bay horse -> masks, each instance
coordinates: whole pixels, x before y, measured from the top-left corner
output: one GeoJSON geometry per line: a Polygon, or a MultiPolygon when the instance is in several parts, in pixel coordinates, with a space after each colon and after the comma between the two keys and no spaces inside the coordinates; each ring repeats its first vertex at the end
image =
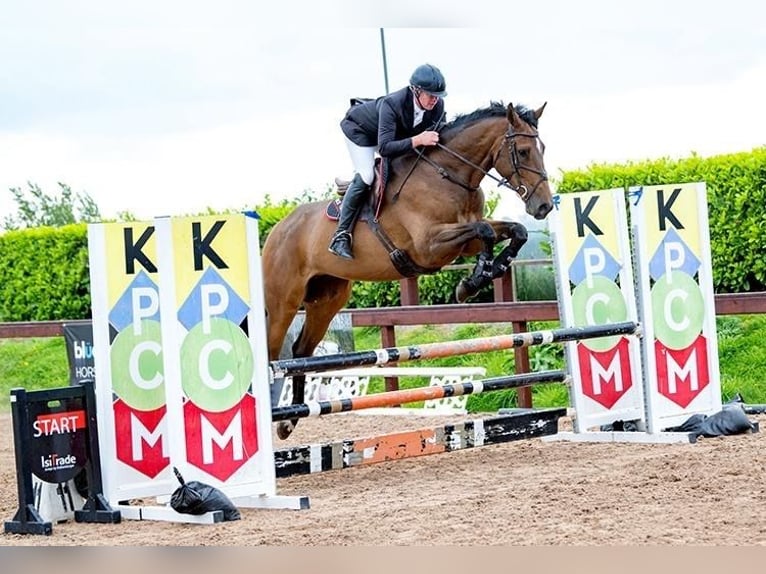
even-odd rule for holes
{"type": "MultiPolygon", "coordinates": [[[[353,235],[353,261],[338,257],[327,250],[336,224],[325,215],[329,200],[301,204],[274,226],[263,245],[262,258],[269,360],[277,360],[288,328],[301,307],[305,309],[305,322],[292,348],[293,357],[309,357],[325,335],[333,317],[344,307],[351,295],[352,281],[388,281],[437,271],[460,256],[479,255],[472,275],[461,280],[456,288],[456,301],[464,302],[497,277],[503,275],[528,238],[526,228],[520,223],[484,219],[485,196],[479,186],[487,175],[518,194],[526,205],[526,212],[537,219],[544,219],[552,209],[552,196],[543,160],[544,147],[536,127],[546,105],[534,110],[492,101],[489,107],[456,117],[441,128],[439,144],[392,159],[379,216],[370,212],[367,224],[359,219],[353,235]],[[497,242],[510,241],[495,258],[492,251],[497,242]],[[493,167],[502,179],[488,173],[493,167]]],[[[303,404],[305,376],[293,376],[293,404],[303,404]]],[[[278,423],[277,432],[280,439],[288,438],[298,419],[278,423]]]]}

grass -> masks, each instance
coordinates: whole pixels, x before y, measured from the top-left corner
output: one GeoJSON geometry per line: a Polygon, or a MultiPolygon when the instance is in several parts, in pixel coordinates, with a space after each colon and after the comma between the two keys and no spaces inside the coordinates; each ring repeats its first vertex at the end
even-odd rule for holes
{"type": "MultiPolygon", "coordinates": [[[[411,328],[400,328],[397,332],[397,346],[402,346],[494,336],[511,333],[511,326],[500,323],[485,325],[470,325],[442,326],[430,325],[411,328]]],[[[514,350],[507,350],[421,361],[407,363],[411,366],[484,367],[488,377],[504,376],[513,373],[515,369],[514,350]]],[[[466,408],[470,412],[493,412],[499,409],[518,406],[517,393],[514,389],[478,395],[469,395],[466,408]]],[[[563,346],[530,347],[530,364],[533,370],[564,369],[563,346]]],[[[563,406],[569,402],[566,388],[559,385],[540,385],[532,388],[533,404],[540,407],[563,406]]],[[[380,337],[378,328],[360,328],[355,330],[356,349],[380,348],[380,337]]],[[[419,377],[399,378],[400,388],[405,389],[428,385],[428,379],[419,377]]],[[[371,379],[368,392],[380,392],[384,390],[382,380],[371,379]]],[[[553,323],[540,324],[529,326],[533,330],[556,327],[553,323]]],[[[420,407],[423,403],[412,403],[409,407],[420,407]]]]}
{"type": "MultiPolygon", "coordinates": [[[[723,399],[725,403],[739,392],[747,403],[766,404],[766,344],[766,315],[743,315],[717,318],[718,347],[723,399]]],[[[55,338],[15,339],[0,340],[0,409],[7,412],[9,405],[9,393],[12,388],[19,387],[36,390],[68,386],[69,377],[65,343],[63,337],[55,338]]],[[[397,332],[397,345],[402,346],[489,336],[511,333],[510,326],[502,324],[457,326],[432,325],[408,328],[400,327],[397,332]]],[[[439,359],[409,362],[409,366],[483,366],[489,377],[506,375],[514,372],[514,350],[508,350],[439,359]]],[[[472,412],[492,412],[500,408],[517,406],[516,391],[510,390],[468,396],[468,410],[472,412]]],[[[536,371],[565,368],[562,345],[549,345],[529,348],[531,368],[536,371]]],[[[567,389],[561,385],[540,385],[532,388],[533,404],[538,407],[565,406],[569,405],[567,389]]],[[[354,335],[356,350],[380,348],[380,334],[378,328],[355,328],[354,335]]],[[[427,385],[429,381],[421,377],[400,378],[400,388],[408,388],[427,385]]],[[[383,378],[371,380],[369,392],[383,391],[383,378]]],[[[556,328],[556,323],[530,324],[530,330],[556,328]]]]}
{"type": "MultiPolygon", "coordinates": [[[[717,329],[722,392],[724,403],[739,393],[747,403],[766,404],[766,347],[762,343],[766,337],[766,315],[742,315],[717,318],[717,329]]],[[[510,333],[510,327],[502,324],[491,325],[425,326],[405,329],[400,327],[397,332],[397,346],[489,336],[510,333]]],[[[510,350],[418,362],[410,364],[437,366],[481,366],[486,368],[488,377],[506,375],[514,372],[514,352],[510,350]]],[[[491,412],[500,408],[517,406],[515,390],[468,396],[468,410],[474,412],[491,412]]],[[[562,345],[549,345],[529,348],[531,370],[538,371],[565,368],[562,345]]],[[[569,406],[568,390],[562,385],[552,384],[532,387],[533,404],[538,407],[569,406]]],[[[356,349],[380,348],[380,337],[378,328],[355,328],[356,349]]],[[[406,388],[427,385],[429,380],[414,378],[400,378],[400,388],[406,388]]],[[[557,328],[557,322],[530,323],[530,330],[557,328]]],[[[371,381],[370,392],[381,392],[384,384],[380,381],[371,381]]]]}
{"type": "Polygon", "coordinates": [[[725,401],[731,398],[739,392],[747,403],[766,404],[766,347],[763,343],[766,335],[766,318],[758,315],[748,315],[744,316],[729,316],[717,319],[717,328],[722,391],[725,401]]]}
{"type": "Polygon", "coordinates": [[[0,340],[0,406],[4,412],[9,409],[9,397],[11,389],[20,387],[30,390],[39,390],[62,387],[69,385],[69,372],[64,337],[51,338],[7,339],[0,340]]]}

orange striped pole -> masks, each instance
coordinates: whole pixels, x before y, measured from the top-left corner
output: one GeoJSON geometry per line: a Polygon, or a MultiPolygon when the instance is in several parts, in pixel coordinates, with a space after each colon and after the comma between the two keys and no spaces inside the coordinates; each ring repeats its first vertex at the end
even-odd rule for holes
{"type": "Polygon", "coordinates": [[[310,417],[371,408],[392,406],[424,400],[430,400],[453,396],[459,396],[547,383],[559,383],[568,381],[568,375],[563,371],[557,370],[506,376],[455,384],[449,384],[394,391],[362,396],[278,407],[272,409],[272,421],[278,421],[310,417]]]}
{"type": "Polygon", "coordinates": [[[630,321],[606,325],[584,326],[463,340],[424,344],[415,346],[395,347],[340,354],[297,358],[272,361],[270,367],[275,378],[297,374],[349,368],[368,365],[380,365],[396,362],[439,358],[538,345],[627,334],[637,334],[639,328],[636,323],[630,321]]]}

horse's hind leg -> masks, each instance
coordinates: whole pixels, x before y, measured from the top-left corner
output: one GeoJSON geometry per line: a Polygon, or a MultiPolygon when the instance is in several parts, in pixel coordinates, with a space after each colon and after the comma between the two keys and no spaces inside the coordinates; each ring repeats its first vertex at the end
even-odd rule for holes
{"type": "MultiPolygon", "coordinates": [[[[334,277],[325,276],[313,279],[309,286],[307,296],[304,302],[305,320],[302,329],[293,346],[293,357],[306,357],[312,354],[325,335],[330,324],[335,315],[342,309],[350,297],[352,282],[334,277]]],[[[305,399],[305,375],[294,375],[292,379],[293,385],[293,404],[303,404],[305,399]]],[[[298,418],[288,421],[281,421],[277,426],[277,434],[280,439],[285,439],[290,435],[298,423],[298,418]]]]}

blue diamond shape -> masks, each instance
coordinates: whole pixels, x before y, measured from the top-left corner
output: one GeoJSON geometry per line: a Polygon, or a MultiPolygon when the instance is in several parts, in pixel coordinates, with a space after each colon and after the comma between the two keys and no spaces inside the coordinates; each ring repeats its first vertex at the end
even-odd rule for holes
{"type": "MultiPolygon", "coordinates": [[[[135,277],[126,290],[114,305],[109,314],[109,321],[118,332],[133,323],[133,290],[137,288],[149,288],[153,290],[157,301],[159,300],[158,288],[155,282],[142,269],[135,277]]],[[[152,316],[143,318],[159,321],[159,304],[158,309],[152,316]]],[[[141,303],[147,302],[142,299],[141,303]]]]}
{"type": "MultiPolygon", "coordinates": [[[[619,263],[607,249],[598,241],[594,235],[588,235],[583,242],[569,269],[569,277],[572,284],[578,285],[586,279],[588,271],[592,275],[596,275],[605,277],[614,281],[619,273],[621,267],[619,263]],[[593,270],[587,271],[586,264],[586,256],[584,252],[587,248],[589,250],[594,249],[603,252],[603,269],[593,274],[593,270]]],[[[591,260],[591,267],[593,262],[591,260]]]]}
{"type": "Polygon", "coordinates": [[[701,262],[689,248],[673,227],[665,234],[649,264],[650,276],[656,281],[665,274],[666,268],[666,255],[668,244],[674,244],[671,255],[675,258],[679,257],[678,248],[679,244],[682,253],[683,261],[680,267],[677,262],[673,263],[673,269],[682,271],[692,277],[696,275],[699,269],[701,262]]]}
{"type": "MultiPolygon", "coordinates": [[[[247,315],[250,308],[213,267],[208,267],[205,271],[197,284],[191,292],[178,311],[178,320],[188,331],[202,321],[202,286],[211,285],[220,285],[224,286],[228,295],[228,304],[223,314],[218,316],[239,325],[247,315]]],[[[214,300],[209,302],[215,305],[221,302],[214,300]]]]}

